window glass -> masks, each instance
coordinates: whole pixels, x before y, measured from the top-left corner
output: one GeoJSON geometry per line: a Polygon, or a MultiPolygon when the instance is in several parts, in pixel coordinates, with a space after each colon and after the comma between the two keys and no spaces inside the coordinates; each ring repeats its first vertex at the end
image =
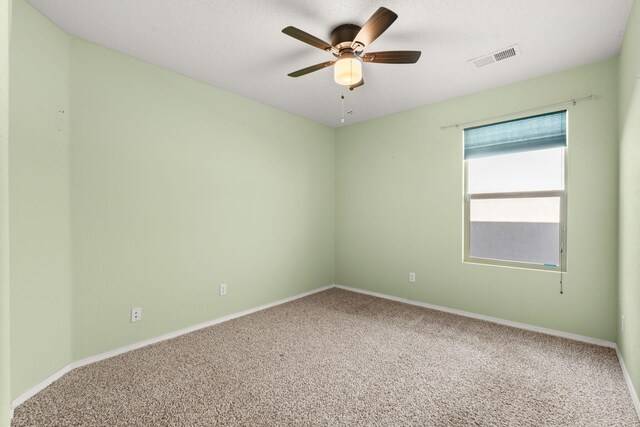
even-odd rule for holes
{"type": "Polygon", "coordinates": [[[549,266],[558,266],[560,261],[559,244],[560,229],[558,223],[494,222],[471,222],[470,227],[470,256],[476,258],[511,261],[544,265],[549,266]]]}
{"type": "Polygon", "coordinates": [[[563,157],[564,147],[555,148],[476,158],[468,159],[468,194],[557,190],[562,190],[564,181],[563,164],[563,157]]]}
{"type": "Polygon", "coordinates": [[[516,261],[520,262],[553,265],[559,264],[561,197],[545,197],[541,198],[474,199],[470,201],[470,256],[476,258],[516,261]]]}
{"type": "Polygon", "coordinates": [[[560,197],[537,197],[535,198],[513,198],[491,199],[474,199],[470,201],[470,220],[473,222],[477,221],[486,222],[503,222],[556,223],[560,223],[560,197]]]}

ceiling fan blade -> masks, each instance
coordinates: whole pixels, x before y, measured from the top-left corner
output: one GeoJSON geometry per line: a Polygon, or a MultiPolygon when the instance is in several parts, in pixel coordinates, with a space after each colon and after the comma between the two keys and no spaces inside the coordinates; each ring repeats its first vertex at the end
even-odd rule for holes
{"type": "Polygon", "coordinates": [[[359,51],[370,44],[380,36],[399,16],[390,10],[383,7],[380,7],[369,19],[360,30],[351,44],[351,48],[359,51]]]}
{"type": "Polygon", "coordinates": [[[288,76],[293,77],[299,77],[310,73],[333,65],[336,61],[328,61],[326,62],[307,67],[288,74],[288,76]]]}
{"type": "Polygon", "coordinates": [[[332,46],[326,42],[293,26],[290,26],[283,29],[282,32],[294,38],[299,40],[312,46],[326,51],[330,51],[332,46]]]}
{"type": "Polygon", "coordinates": [[[364,54],[362,57],[363,62],[398,64],[409,64],[416,63],[419,59],[421,55],[421,51],[382,51],[380,52],[373,52],[364,54]]]}
{"type": "Polygon", "coordinates": [[[359,82],[349,87],[349,90],[354,90],[354,89],[363,85],[364,85],[364,78],[362,78],[359,82]]]}

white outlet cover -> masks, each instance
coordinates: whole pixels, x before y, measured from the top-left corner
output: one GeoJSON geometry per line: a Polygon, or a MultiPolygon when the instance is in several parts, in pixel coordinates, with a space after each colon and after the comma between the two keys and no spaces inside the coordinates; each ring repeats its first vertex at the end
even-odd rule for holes
{"type": "Polygon", "coordinates": [[[414,272],[410,272],[409,275],[409,282],[411,283],[415,283],[416,279],[416,274],[414,272]]]}
{"type": "Polygon", "coordinates": [[[142,308],[140,307],[136,307],[138,308],[132,308],[131,311],[131,322],[136,322],[141,320],[142,316],[142,308]]]}
{"type": "Polygon", "coordinates": [[[219,289],[219,295],[222,296],[226,295],[227,293],[227,284],[220,284],[219,289]]]}

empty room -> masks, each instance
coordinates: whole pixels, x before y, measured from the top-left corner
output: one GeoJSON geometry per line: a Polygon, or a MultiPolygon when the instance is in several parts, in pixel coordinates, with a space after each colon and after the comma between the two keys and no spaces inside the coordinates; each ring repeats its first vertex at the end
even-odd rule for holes
{"type": "Polygon", "coordinates": [[[91,426],[640,426],[640,3],[636,0],[460,0],[352,1],[269,0],[262,2],[206,0],[0,0],[0,427],[91,426]]]}

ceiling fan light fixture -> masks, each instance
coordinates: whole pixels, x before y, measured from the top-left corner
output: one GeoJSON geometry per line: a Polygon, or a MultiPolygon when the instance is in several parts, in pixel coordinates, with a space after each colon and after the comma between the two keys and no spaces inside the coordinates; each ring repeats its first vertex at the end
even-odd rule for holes
{"type": "Polygon", "coordinates": [[[356,55],[342,56],[334,65],[334,76],[335,82],[341,85],[350,86],[360,82],[362,79],[362,62],[356,55]]]}
{"type": "Polygon", "coordinates": [[[309,45],[334,55],[338,59],[317,64],[289,73],[288,76],[296,78],[334,65],[334,79],[337,84],[346,86],[351,90],[365,85],[362,73],[362,62],[388,64],[415,64],[421,56],[421,51],[387,51],[364,53],[366,48],[389,28],[398,17],[395,13],[381,6],[362,27],[348,23],[337,26],[331,32],[331,44],[293,26],[286,27],[281,31],[285,34],[309,45]]]}

